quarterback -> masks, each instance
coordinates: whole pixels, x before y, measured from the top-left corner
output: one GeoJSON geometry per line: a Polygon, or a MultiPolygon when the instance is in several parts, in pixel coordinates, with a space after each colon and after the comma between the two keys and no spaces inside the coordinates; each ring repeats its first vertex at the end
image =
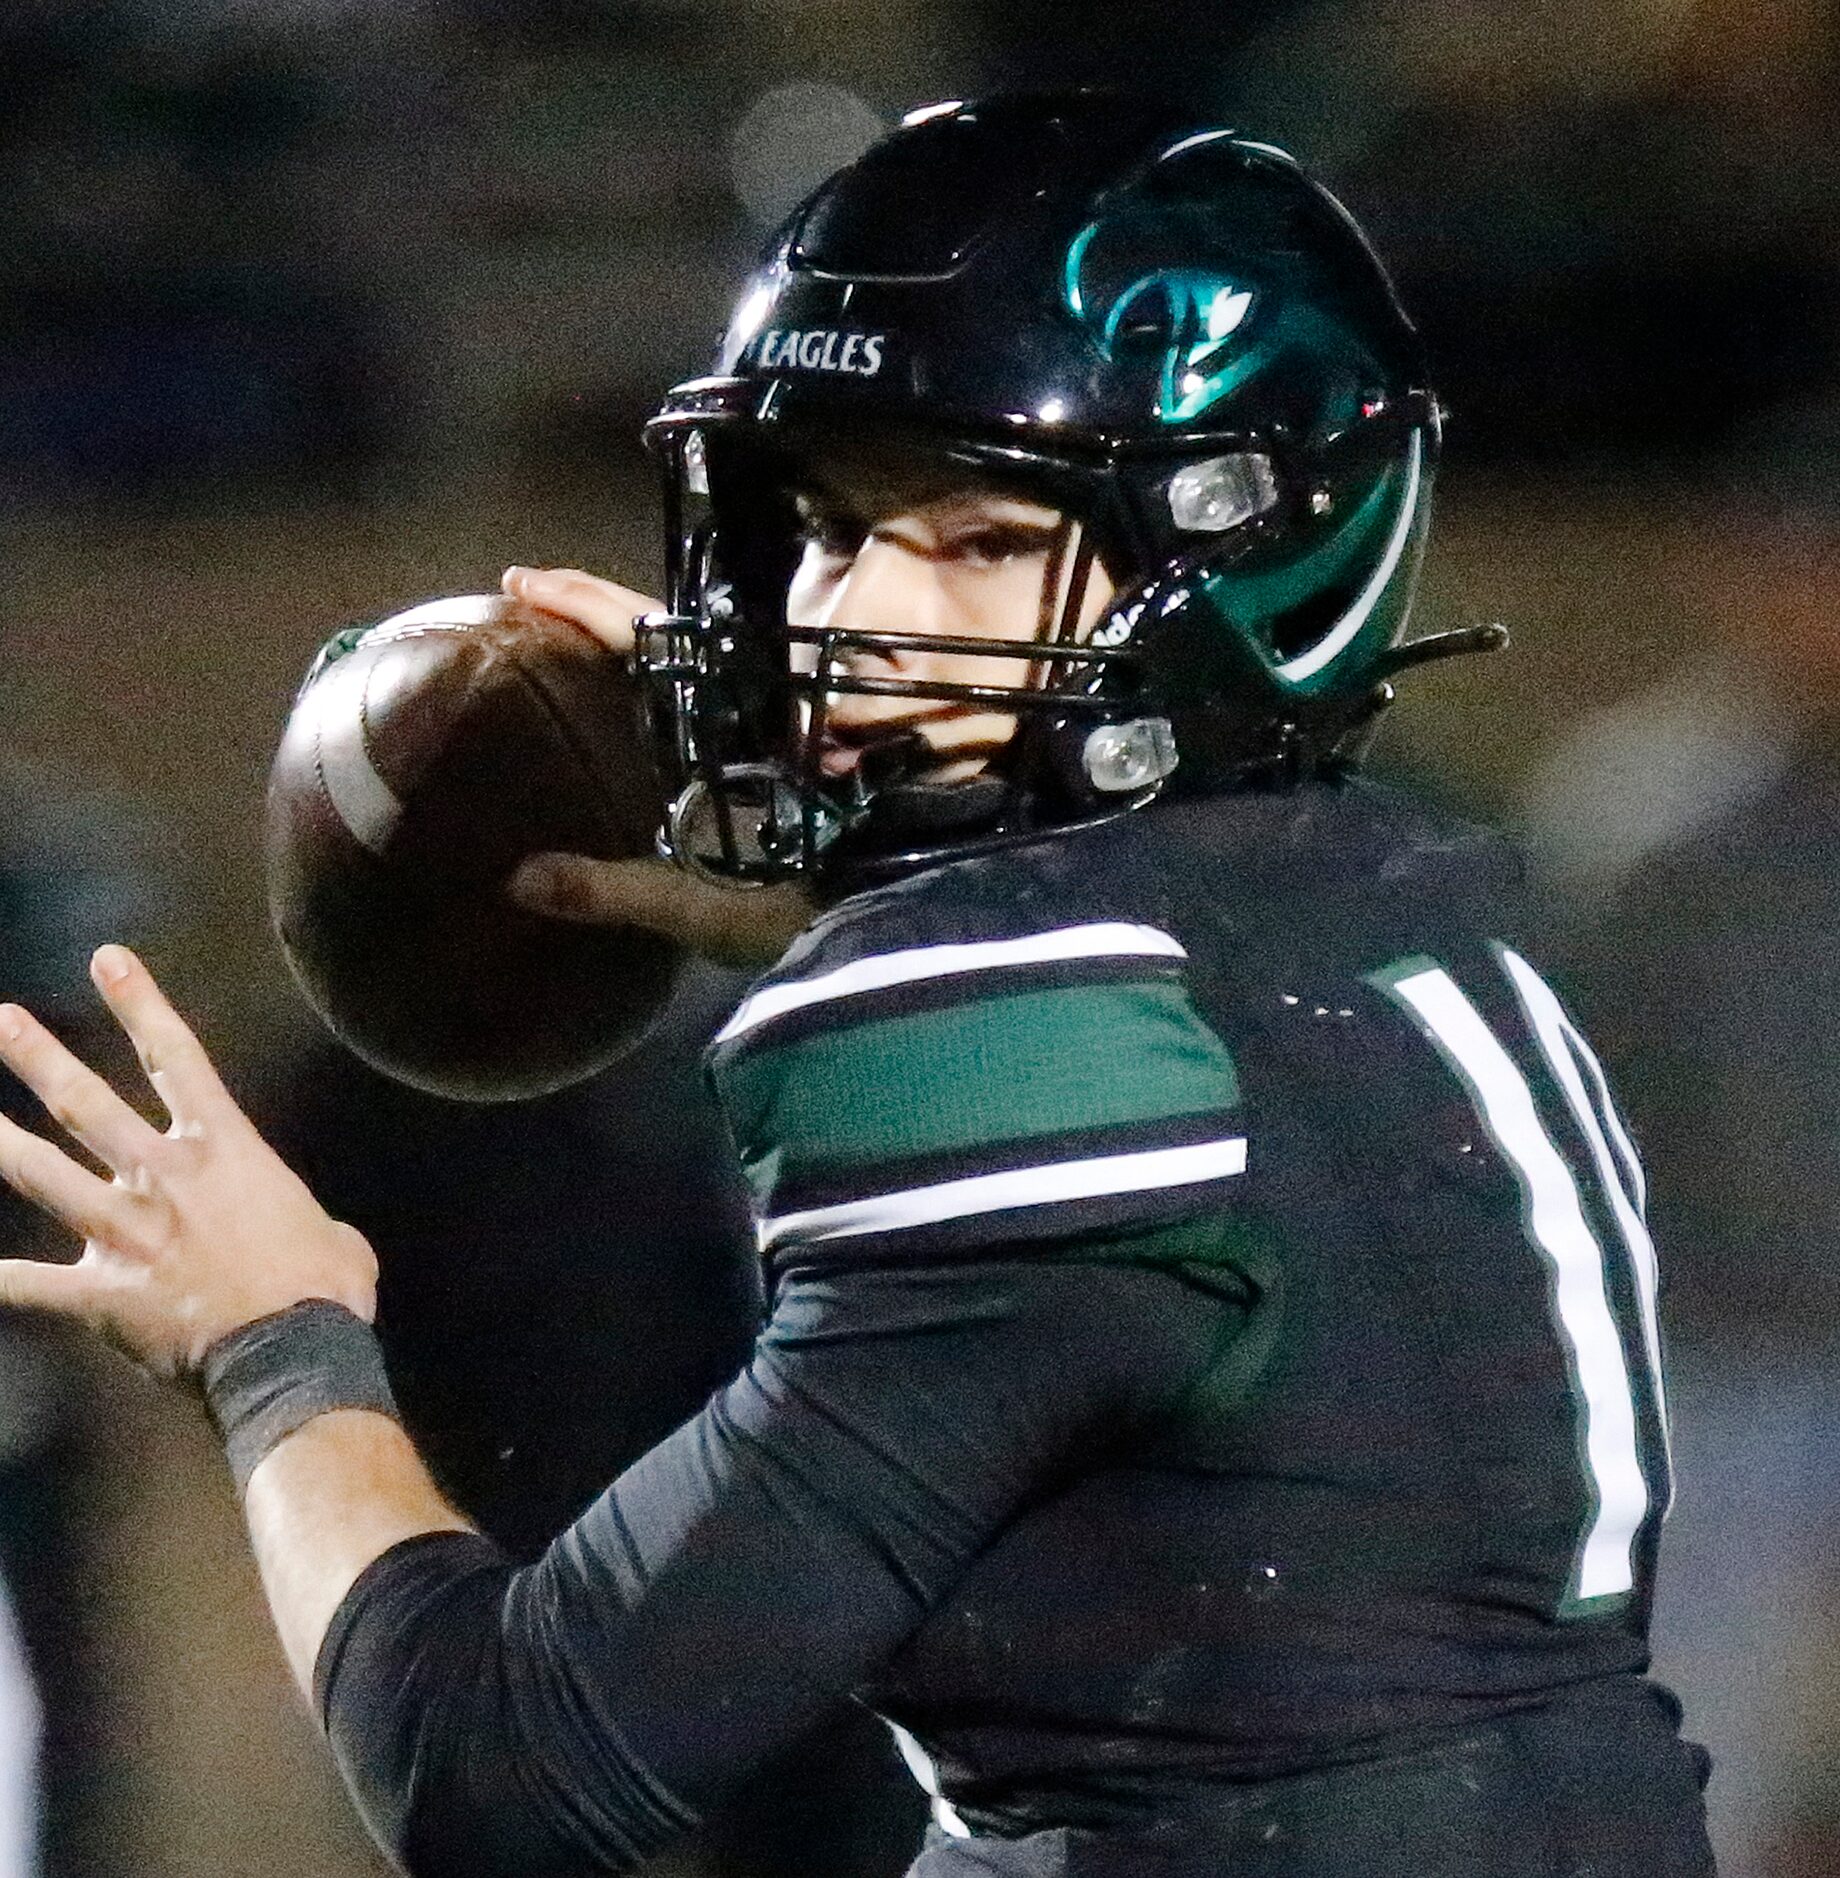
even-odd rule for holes
{"type": "Polygon", "coordinates": [[[372,1332],[374,1261],[264,1146],[141,965],[104,947],[93,969],[172,1119],[160,1133],[17,1007],[0,1007],[0,1053],[104,1172],[9,1124],[0,1171],[88,1241],[75,1265],[0,1265],[5,1298],[86,1317],[152,1368],[199,1381],[225,1437],[281,1638],[370,1829],[410,1873],[495,1878],[630,1869],[841,1699],[886,1717],[935,1806],[915,1877],[1681,1878],[1708,1873],[1700,1755],[1647,1670],[1646,1622],[1669,1471],[1655,1269],[1639,1163],[1590,1046],[1516,938],[1518,870],[1492,839],[1358,775],[1360,749],[1403,668],[1491,643],[1485,630],[1406,639],[1440,436],[1419,342],[1360,229],[1283,151],[1168,110],[1079,95],[920,111],[797,212],[742,298],[713,373],[673,391],[649,430],[664,476],[668,587],[662,605],[583,572],[510,569],[513,594],[584,623],[641,673],[667,790],[658,863],[533,856],[507,890],[560,918],[644,918],[732,956],[769,934],[791,941],[712,1043],[707,1061],[753,1195],[771,1306],[746,1369],[521,1570],[442,1502],[393,1412],[372,1332]]]}

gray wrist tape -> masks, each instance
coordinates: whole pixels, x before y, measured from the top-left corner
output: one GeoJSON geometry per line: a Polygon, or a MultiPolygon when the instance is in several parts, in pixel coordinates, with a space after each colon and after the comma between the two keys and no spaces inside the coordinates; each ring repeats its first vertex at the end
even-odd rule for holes
{"type": "Polygon", "coordinates": [[[338,1409],[365,1409],[397,1417],[379,1343],[370,1326],[342,1305],[313,1298],[250,1324],[218,1340],[206,1352],[199,1370],[207,1406],[224,1442],[239,1496],[257,1465],[281,1440],[319,1415],[338,1409]]]}

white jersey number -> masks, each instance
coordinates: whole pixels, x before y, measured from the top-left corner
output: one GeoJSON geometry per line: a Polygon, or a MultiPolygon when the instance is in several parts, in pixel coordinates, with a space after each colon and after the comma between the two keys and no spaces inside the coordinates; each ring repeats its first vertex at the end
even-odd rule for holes
{"type": "Polygon", "coordinates": [[[1578,1406],[1580,1445],[1593,1505],[1580,1541],[1565,1609],[1622,1596],[1634,1587],[1634,1542],[1655,1501],[1641,1458],[1631,1362],[1645,1366],[1665,1445],[1666,1423],[1656,1305],[1656,1259],[1644,1218],[1645,1193],[1641,1169],[1597,1059],[1551,990],[1527,961],[1503,945],[1495,948],[1535,1043],[1586,1143],[1596,1188],[1621,1243],[1612,1250],[1594,1229],[1580,1177],[1543,1123],[1533,1087],[1514,1057],[1444,967],[1420,958],[1376,976],[1374,982],[1408,1011],[1467,1088],[1479,1118],[1522,1187],[1526,1236],[1550,1268],[1554,1317],[1567,1357],[1578,1406]],[[1627,1348],[1613,1308],[1608,1258],[1627,1260],[1641,1317],[1641,1341],[1627,1348]]]}

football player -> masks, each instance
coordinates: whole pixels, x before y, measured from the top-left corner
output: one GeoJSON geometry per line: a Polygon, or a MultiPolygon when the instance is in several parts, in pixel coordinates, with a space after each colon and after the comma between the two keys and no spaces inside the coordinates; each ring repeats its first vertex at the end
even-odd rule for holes
{"type": "Polygon", "coordinates": [[[442,1502],[393,1418],[372,1332],[373,1261],[263,1147],[141,965],[105,947],[94,970],[173,1118],[161,1136],[15,1006],[0,1012],[0,1052],[113,1179],[10,1127],[0,1169],[88,1239],[76,1266],[0,1266],[7,1297],[86,1315],[153,1367],[200,1378],[227,1442],[282,1638],[371,1829],[413,1873],[527,1874],[627,1868],[707,1811],[748,1769],[849,1696],[889,1719],[936,1807],[915,1875],[1678,1878],[1709,1872],[1697,1755],[1647,1669],[1646,1620],[1669,1477],[1655,1282],[1639,1164],[1590,1047],[1515,938],[1517,869],[1489,838],[1356,775],[1355,757],[1397,670],[1490,634],[1403,640],[1437,455],[1439,416],[1414,332],[1353,220],[1282,151],[1171,111],[1080,96],[919,112],[795,215],[741,303],[714,375],[674,391],[651,430],[666,474],[668,604],[575,572],[512,571],[511,590],[590,625],[644,672],[673,793],[663,837],[681,873],[538,858],[516,892],[569,917],[642,914],[729,952],[805,927],[712,1043],[709,1064],[753,1192],[772,1305],[745,1373],[618,1481],[536,1564],[516,1572],[442,1502]]]}

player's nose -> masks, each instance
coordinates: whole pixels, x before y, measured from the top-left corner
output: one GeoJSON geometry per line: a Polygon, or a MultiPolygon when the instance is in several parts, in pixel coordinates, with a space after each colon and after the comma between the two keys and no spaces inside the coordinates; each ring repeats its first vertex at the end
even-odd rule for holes
{"type": "MultiPolygon", "coordinates": [[[[848,631],[901,634],[935,634],[946,631],[944,593],[936,564],[894,541],[871,534],[860,547],[839,589],[826,624],[848,631]]],[[[886,662],[900,668],[917,656],[897,650],[864,650],[873,662],[886,662]]],[[[858,663],[855,653],[847,653],[846,663],[858,663]]]]}

